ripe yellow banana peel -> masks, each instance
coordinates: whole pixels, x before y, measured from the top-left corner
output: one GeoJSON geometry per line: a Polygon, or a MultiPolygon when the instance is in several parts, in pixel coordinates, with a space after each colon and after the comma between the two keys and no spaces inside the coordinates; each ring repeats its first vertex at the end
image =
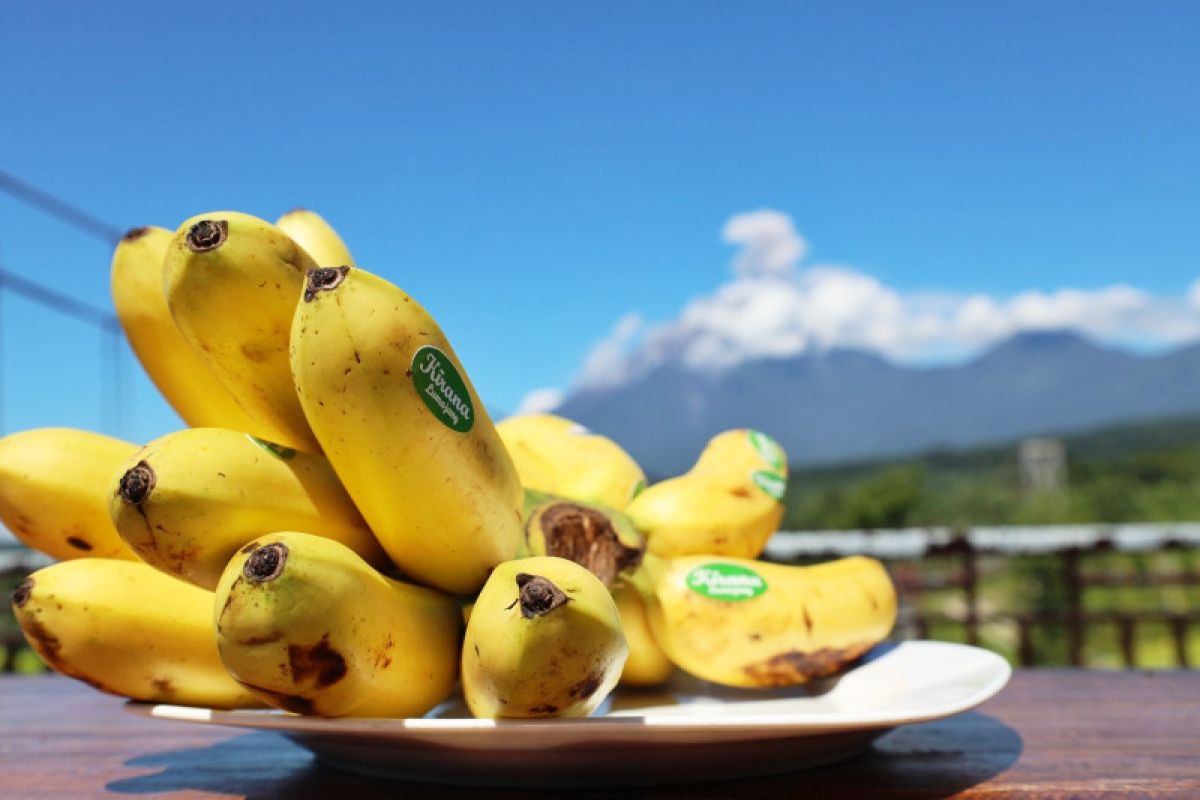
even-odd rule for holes
{"type": "Polygon", "coordinates": [[[421,716],[446,697],[456,678],[462,616],[456,599],[436,591],[387,578],[374,570],[350,549],[333,540],[297,532],[279,532],[254,540],[230,561],[218,584],[213,611],[219,655],[232,677],[270,705],[298,713],[323,716],[391,717],[421,716]]]}
{"type": "Polygon", "coordinates": [[[190,428],[159,437],[129,457],[111,476],[107,495],[110,515],[122,538],[148,563],[168,573],[213,591],[230,558],[246,543],[277,530],[299,530],[341,541],[377,568],[388,569],[391,564],[324,457],[276,445],[244,433],[216,428],[190,428]]]}
{"type": "Polygon", "coordinates": [[[881,562],[857,555],[813,566],[787,566],[720,556],[693,556],[665,559],[648,554],[633,580],[645,603],[654,636],[675,665],[704,680],[736,687],[788,686],[834,673],[887,637],[895,622],[897,605],[894,587],[881,562]]]}
{"type": "Polygon", "coordinates": [[[40,428],[10,434],[0,439],[0,520],[23,544],[60,560],[90,557],[140,561],[131,547],[121,539],[109,516],[105,493],[109,478],[138,447],[134,444],[91,432],[67,428],[40,428]]]}
{"type": "Polygon", "coordinates": [[[296,208],[282,215],[276,222],[276,226],[301,246],[311,257],[316,264],[321,267],[356,266],[347,246],[335,229],[320,215],[310,209],[296,208]]]}
{"type": "Polygon", "coordinates": [[[187,219],[175,233],[164,260],[163,279],[168,305],[182,335],[242,407],[254,425],[245,431],[269,441],[309,452],[320,452],[296,395],[288,358],[289,330],[303,287],[305,272],[317,266],[310,255],[282,231],[262,219],[232,211],[217,211],[187,219]]]}
{"type": "Polygon", "coordinates": [[[624,511],[646,538],[648,552],[664,557],[704,554],[754,558],[760,555],[770,537],[778,528],[783,517],[787,475],[786,455],[778,443],[761,432],[745,429],[737,429],[720,433],[708,443],[695,464],[687,473],[650,486],[631,501],[624,511]]]}
{"type": "Polygon", "coordinates": [[[522,490],[515,468],[468,376],[436,321],[407,292],[364,270],[342,267],[311,270],[302,302],[297,307],[291,336],[291,365],[302,406],[327,457],[389,557],[413,580],[453,593],[477,591],[495,566],[515,556],[522,536],[522,490]]]}
{"type": "Polygon", "coordinates": [[[214,594],[181,581],[140,562],[88,558],[58,563],[33,573],[20,584],[13,596],[13,612],[29,644],[55,671],[89,684],[104,692],[143,701],[223,708],[255,707],[262,704],[230,677],[219,660],[212,621],[214,594]]]}
{"type": "Polygon", "coordinates": [[[255,425],[212,370],[186,340],[171,315],[163,288],[163,262],[174,234],[160,227],[148,226],[130,230],[116,246],[111,265],[111,289],[116,313],[132,349],[152,381],[188,426],[215,426],[247,431],[255,425]]]}
{"type": "Polygon", "coordinates": [[[615,442],[563,417],[549,414],[530,414],[510,417],[498,423],[496,428],[511,456],[525,488],[621,510],[645,487],[646,477],[639,465],[615,442]]]}
{"type": "Polygon", "coordinates": [[[532,557],[503,563],[494,570],[478,596],[469,618],[462,651],[461,676],[465,698],[473,716],[484,718],[524,718],[588,716],[614,688],[620,676],[628,651],[615,603],[603,583],[587,569],[569,560],[553,557],[532,557]]]}

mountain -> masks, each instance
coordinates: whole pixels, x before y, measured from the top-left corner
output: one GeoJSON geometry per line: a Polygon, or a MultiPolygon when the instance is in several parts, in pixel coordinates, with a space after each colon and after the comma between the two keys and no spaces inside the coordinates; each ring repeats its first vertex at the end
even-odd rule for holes
{"type": "Polygon", "coordinates": [[[901,455],[937,448],[970,446],[1046,432],[1067,432],[1119,421],[1200,411],[1200,345],[1191,345],[1157,356],[1142,356],[1096,344],[1073,332],[1019,333],[966,364],[936,367],[908,367],[864,351],[840,350],[748,362],[720,373],[703,374],[667,362],[618,387],[576,391],[555,410],[617,440],[655,477],[685,471],[712,434],[731,427],[756,427],[780,439],[794,464],[816,464],[901,455]]]}

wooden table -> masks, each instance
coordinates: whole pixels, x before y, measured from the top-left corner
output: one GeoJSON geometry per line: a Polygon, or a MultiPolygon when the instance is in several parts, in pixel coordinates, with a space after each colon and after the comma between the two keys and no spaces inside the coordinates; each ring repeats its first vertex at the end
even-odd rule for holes
{"type": "MultiPolygon", "coordinates": [[[[1018,672],[1005,690],[977,710],[947,720],[897,729],[881,738],[868,753],[839,765],[777,777],[727,783],[637,790],[631,794],[644,798],[716,798],[933,797],[1200,797],[1200,672],[1124,673],[1043,670],[1018,672]]],[[[139,718],[123,710],[121,701],[64,678],[0,678],[0,797],[27,798],[143,797],[350,798],[392,797],[549,798],[558,792],[476,791],[382,782],[340,773],[316,764],[308,753],[276,735],[139,718]]],[[[570,797],[623,797],[632,793],[608,790],[564,792],[570,797]]]]}

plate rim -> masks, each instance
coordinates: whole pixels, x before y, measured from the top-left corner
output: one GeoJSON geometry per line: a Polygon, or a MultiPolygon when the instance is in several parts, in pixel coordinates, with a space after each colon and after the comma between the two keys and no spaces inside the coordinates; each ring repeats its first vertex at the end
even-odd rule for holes
{"type": "MultiPolygon", "coordinates": [[[[518,735],[527,731],[542,735],[548,726],[567,734],[601,734],[635,730],[641,732],[693,732],[699,729],[734,732],[776,731],[769,735],[812,735],[844,731],[877,729],[937,720],[970,710],[996,695],[1007,684],[1012,674],[1012,665],[996,652],[968,644],[930,640],[903,640],[866,664],[876,663],[903,649],[944,649],[990,660],[993,673],[986,683],[962,699],[940,705],[889,712],[827,712],[814,714],[776,713],[733,717],[718,713],[693,712],[686,715],[640,715],[633,713],[569,719],[505,720],[462,718],[382,718],[360,717],[327,718],[296,715],[273,709],[245,709],[225,710],[128,700],[123,707],[134,715],[158,719],[299,734],[310,734],[370,736],[403,735],[478,736],[502,730],[505,735],[518,735]]],[[[768,697],[761,700],[714,701],[717,708],[740,702],[772,702],[768,697]]]]}

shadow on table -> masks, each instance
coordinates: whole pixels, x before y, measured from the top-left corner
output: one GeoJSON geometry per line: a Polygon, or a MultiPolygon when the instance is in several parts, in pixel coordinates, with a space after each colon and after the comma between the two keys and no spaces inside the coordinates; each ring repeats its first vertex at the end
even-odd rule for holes
{"type": "MultiPolygon", "coordinates": [[[[752,797],[761,800],[810,796],[941,798],[968,789],[1001,774],[1016,762],[1022,751],[1022,738],[1012,729],[989,715],[969,711],[952,719],[902,727],[881,737],[865,753],[842,763],[784,775],[726,782],[627,789],[616,788],[563,790],[562,795],[577,798],[639,797],[650,800],[752,797]]],[[[527,799],[532,790],[458,788],[373,779],[342,772],[315,763],[311,754],[275,733],[258,732],[237,736],[208,747],[153,753],[129,760],[125,766],[162,769],[158,772],[112,781],[104,788],[115,793],[137,795],[191,790],[238,795],[254,800],[270,798],[308,798],[351,797],[365,800],[378,797],[527,799]]],[[[532,789],[542,799],[559,795],[553,790],[532,789]]]]}

